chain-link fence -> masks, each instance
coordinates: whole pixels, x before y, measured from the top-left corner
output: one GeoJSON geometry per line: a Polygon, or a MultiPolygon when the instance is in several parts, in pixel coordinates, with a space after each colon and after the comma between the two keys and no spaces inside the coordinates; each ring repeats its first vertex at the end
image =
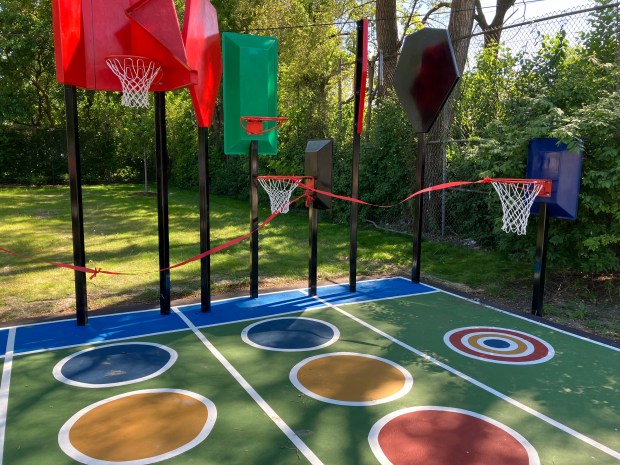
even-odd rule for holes
{"type": "MultiPolygon", "coordinates": [[[[499,202],[494,192],[486,186],[478,186],[471,189],[455,189],[445,190],[431,196],[424,202],[424,212],[425,236],[437,239],[469,244],[476,243],[469,232],[477,226],[472,224],[472,209],[484,209],[488,212],[487,217],[490,222],[499,221],[501,214],[499,202]],[[493,200],[497,200],[496,210],[493,200]]],[[[566,42],[572,46],[580,45],[591,25],[589,19],[593,12],[602,9],[611,8],[620,13],[619,2],[604,6],[591,2],[575,8],[528,20],[524,22],[522,17],[512,18],[502,27],[501,44],[509,50],[512,55],[518,55],[524,59],[533,59],[540,53],[544,37],[553,37],[562,31],[566,42]]],[[[425,187],[443,182],[464,180],[462,169],[457,171],[453,166],[457,164],[462,167],[464,158],[474,156],[480,140],[472,140],[468,138],[466,130],[459,126],[457,121],[453,126],[446,140],[427,140],[429,148],[426,153],[425,187]],[[439,152],[442,158],[441,163],[435,158],[439,152]]],[[[470,70],[476,65],[476,57],[484,46],[484,34],[477,25],[471,37],[466,70],[470,70]]],[[[617,31],[618,49],[620,55],[620,31],[617,31]]],[[[460,94],[456,91],[451,98],[458,99],[460,94]]],[[[480,221],[480,215],[476,215],[475,221],[480,221]]]]}

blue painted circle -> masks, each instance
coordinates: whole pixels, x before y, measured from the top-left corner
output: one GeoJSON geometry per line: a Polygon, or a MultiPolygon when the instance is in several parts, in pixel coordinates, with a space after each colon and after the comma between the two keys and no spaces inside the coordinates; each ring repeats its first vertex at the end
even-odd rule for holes
{"type": "Polygon", "coordinates": [[[324,346],[332,342],[337,335],[335,328],[327,323],[318,320],[303,318],[278,318],[261,322],[246,328],[245,337],[252,344],[263,348],[277,350],[308,350],[324,346]]]}
{"type": "Polygon", "coordinates": [[[170,362],[172,355],[169,351],[156,345],[127,343],[105,346],[75,354],[60,367],[60,374],[70,381],[91,385],[104,385],[116,383],[126,383],[150,376],[161,370],[170,362]]]}
{"type": "Polygon", "coordinates": [[[510,347],[510,343],[508,341],[500,339],[487,339],[482,343],[485,345],[492,348],[499,349],[505,349],[509,347],[510,347]]]}

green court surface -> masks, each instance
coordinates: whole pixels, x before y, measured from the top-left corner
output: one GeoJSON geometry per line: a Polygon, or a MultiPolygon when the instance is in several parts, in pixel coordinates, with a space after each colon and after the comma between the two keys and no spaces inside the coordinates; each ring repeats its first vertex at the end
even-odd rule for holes
{"type": "Polygon", "coordinates": [[[396,278],[358,283],[358,293],[349,294],[344,285],[321,288],[316,299],[297,291],[262,295],[257,299],[241,298],[215,303],[210,314],[201,313],[195,306],[176,308],[171,316],[161,316],[155,311],[92,319],[88,329],[79,328],[72,322],[3,329],[0,335],[6,343],[2,384],[3,420],[3,463],[13,465],[100,464],[347,464],[572,465],[620,463],[620,351],[616,346],[575,335],[548,325],[485,306],[436,289],[396,278]]]}

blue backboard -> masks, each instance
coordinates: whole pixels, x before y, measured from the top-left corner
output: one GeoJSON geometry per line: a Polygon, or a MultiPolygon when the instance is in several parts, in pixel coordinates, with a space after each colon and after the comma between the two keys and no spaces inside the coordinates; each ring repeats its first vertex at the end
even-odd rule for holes
{"type": "Polygon", "coordinates": [[[526,174],[526,179],[544,179],[552,181],[552,192],[550,197],[537,197],[531,209],[531,214],[537,214],[541,203],[547,203],[549,216],[554,218],[569,219],[573,220],[577,218],[578,200],[582,170],[583,152],[569,151],[565,144],[554,138],[538,138],[529,140],[528,159],[526,174]]]}

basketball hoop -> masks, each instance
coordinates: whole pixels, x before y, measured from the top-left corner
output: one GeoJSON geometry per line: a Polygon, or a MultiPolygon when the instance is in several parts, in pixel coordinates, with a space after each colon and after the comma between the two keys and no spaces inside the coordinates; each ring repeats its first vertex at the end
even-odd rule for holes
{"type": "Polygon", "coordinates": [[[149,108],[148,92],[155,79],[162,74],[160,63],[151,59],[137,56],[121,55],[113,55],[106,58],[106,63],[113,73],[118,77],[121,82],[123,94],[121,103],[125,106],[135,108],[149,108]]]}
{"type": "Polygon", "coordinates": [[[258,176],[257,179],[269,196],[270,202],[271,213],[287,213],[289,210],[291,193],[299,186],[298,182],[304,179],[311,179],[313,178],[302,176],[303,177],[291,176],[258,176]]]}
{"type": "Polygon", "coordinates": [[[248,116],[244,116],[240,118],[240,123],[241,127],[245,130],[248,135],[262,135],[266,133],[277,129],[281,127],[283,123],[287,121],[289,118],[281,117],[262,117],[248,116]],[[273,126],[269,127],[264,127],[264,122],[276,122],[277,124],[273,126]]]}
{"type": "Polygon", "coordinates": [[[490,180],[501,201],[503,213],[502,222],[503,220],[502,231],[509,233],[515,233],[519,235],[525,235],[530,211],[534,201],[537,196],[543,196],[547,197],[551,195],[551,181],[547,180],[517,179],[500,179],[490,180]]]}

